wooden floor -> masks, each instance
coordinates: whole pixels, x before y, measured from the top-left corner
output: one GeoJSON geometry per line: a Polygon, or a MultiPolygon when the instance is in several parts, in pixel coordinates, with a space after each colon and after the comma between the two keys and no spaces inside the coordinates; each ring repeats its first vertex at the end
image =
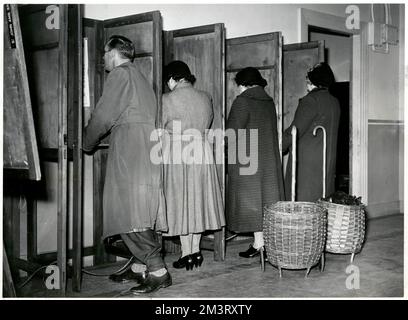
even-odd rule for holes
{"type": "MultiPolygon", "coordinates": [[[[342,255],[326,254],[326,267],[323,274],[315,267],[305,280],[305,270],[284,270],[282,278],[279,278],[278,270],[267,262],[265,273],[261,271],[258,258],[247,259],[238,257],[238,252],[248,249],[248,242],[244,243],[231,241],[227,243],[227,253],[225,262],[213,262],[213,251],[203,251],[205,261],[199,270],[187,271],[174,269],[170,264],[179,257],[175,255],[167,255],[165,259],[173,280],[173,285],[150,295],[134,296],[127,290],[133,285],[129,284],[116,284],[109,281],[107,277],[97,277],[84,274],[81,293],[72,292],[69,280],[67,297],[86,298],[182,298],[267,298],[292,297],[403,297],[403,215],[395,215],[390,217],[375,219],[368,221],[368,229],[366,242],[361,253],[356,255],[353,265],[357,267],[360,279],[359,289],[348,289],[346,285],[347,277],[351,275],[346,270],[350,264],[348,256],[342,255]]],[[[42,279],[35,279],[18,292],[18,296],[33,297],[59,297],[58,290],[47,290],[42,279]]],[[[114,264],[92,271],[104,274],[108,274],[121,267],[125,262],[114,264]]]]}

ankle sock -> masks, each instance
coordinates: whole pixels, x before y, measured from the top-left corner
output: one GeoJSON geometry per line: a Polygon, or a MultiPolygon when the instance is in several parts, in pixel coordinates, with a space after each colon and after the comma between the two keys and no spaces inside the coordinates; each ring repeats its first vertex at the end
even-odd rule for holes
{"type": "Polygon", "coordinates": [[[153,276],[160,277],[166,274],[167,272],[166,268],[162,268],[160,269],[149,273],[152,274],[153,276]]]}
{"type": "Polygon", "coordinates": [[[131,270],[135,273],[140,273],[145,272],[147,268],[146,269],[146,265],[135,263],[133,263],[131,267],[131,270]]]}

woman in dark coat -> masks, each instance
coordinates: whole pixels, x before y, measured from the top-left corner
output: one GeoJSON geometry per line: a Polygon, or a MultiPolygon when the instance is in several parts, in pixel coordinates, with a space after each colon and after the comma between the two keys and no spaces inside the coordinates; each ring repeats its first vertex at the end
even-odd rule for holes
{"type": "MultiPolygon", "coordinates": [[[[327,63],[319,63],[310,70],[307,75],[307,84],[309,93],[300,100],[291,126],[284,131],[282,144],[284,152],[288,151],[291,146],[292,141],[291,132],[292,126],[296,126],[297,130],[297,139],[296,198],[297,201],[308,201],[313,202],[322,197],[323,185],[323,175],[322,171],[323,159],[323,133],[319,129],[316,136],[313,135],[313,131],[316,126],[322,126],[326,129],[327,139],[326,182],[326,195],[332,194],[335,190],[335,178],[337,138],[340,115],[340,108],[338,100],[328,92],[328,88],[335,81],[333,73],[330,67],[327,63]]],[[[287,200],[291,199],[292,154],[290,154],[285,180],[285,191],[287,200]]]]}
{"type": "Polygon", "coordinates": [[[252,257],[258,255],[260,250],[263,246],[263,207],[284,199],[284,194],[282,170],[278,139],[276,110],[273,99],[265,92],[264,88],[267,84],[257,69],[249,67],[237,73],[235,80],[241,92],[233,102],[227,123],[228,151],[228,179],[227,202],[227,225],[229,230],[239,233],[254,232],[254,243],[247,251],[239,253],[241,257],[252,257]],[[248,164],[240,163],[239,158],[240,151],[243,152],[241,145],[246,142],[246,153],[251,158],[248,164]],[[229,137],[231,133],[236,134],[236,139],[229,137]],[[234,147],[237,153],[234,157],[234,147]]]}

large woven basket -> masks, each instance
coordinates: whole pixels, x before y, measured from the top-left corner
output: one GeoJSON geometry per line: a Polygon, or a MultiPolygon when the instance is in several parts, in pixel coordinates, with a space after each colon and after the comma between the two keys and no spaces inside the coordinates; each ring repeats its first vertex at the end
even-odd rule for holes
{"type": "Polygon", "coordinates": [[[352,260],[355,254],[361,251],[365,235],[365,211],[363,205],[346,205],[338,204],[326,201],[317,202],[327,209],[328,213],[328,225],[326,245],[326,251],[331,253],[352,254],[352,260]]]}
{"type": "Polygon", "coordinates": [[[307,275],[311,268],[318,263],[322,255],[325,245],[327,225],[326,209],[317,203],[305,202],[280,201],[273,205],[264,207],[264,224],[263,231],[266,251],[270,263],[278,267],[281,275],[281,269],[307,269],[307,275]]]}

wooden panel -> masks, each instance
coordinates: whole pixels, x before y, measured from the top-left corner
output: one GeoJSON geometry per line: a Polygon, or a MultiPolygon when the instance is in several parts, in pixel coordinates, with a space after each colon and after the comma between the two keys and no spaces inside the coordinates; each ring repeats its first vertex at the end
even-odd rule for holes
{"type": "Polygon", "coordinates": [[[227,77],[228,82],[227,87],[226,99],[227,103],[227,115],[229,113],[232,103],[238,94],[238,89],[234,81],[235,76],[237,72],[246,67],[253,67],[257,68],[268,83],[264,90],[272,97],[275,103],[277,116],[277,124],[280,148],[281,150],[282,120],[282,73],[281,66],[282,56],[281,52],[282,48],[282,37],[280,32],[269,33],[251,36],[227,39],[226,53],[227,77]]]}
{"type": "MultiPolygon", "coordinates": [[[[121,35],[126,37],[130,39],[134,43],[136,55],[146,53],[153,53],[153,36],[152,38],[153,30],[153,21],[144,22],[138,23],[132,23],[127,25],[113,26],[112,27],[113,21],[108,24],[111,26],[107,27],[105,25],[105,39],[107,40],[110,36],[115,35],[121,35]]],[[[120,21],[127,18],[126,17],[117,18],[119,22],[120,21]]],[[[120,22],[117,23],[120,24],[120,22]]]]}
{"type": "Polygon", "coordinates": [[[37,51],[31,53],[32,65],[30,75],[32,86],[33,105],[35,112],[35,119],[37,126],[39,144],[41,148],[47,148],[58,149],[58,106],[59,92],[58,88],[59,54],[59,47],[53,49],[37,51]]]}
{"type": "MultiPolygon", "coordinates": [[[[88,19],[83,19],[83,36],[87,39],[88,49],[88,66],[90,105],[84,107],[84,125],[86,125],[92,111],[95,107],[102,93],[103,81],[105,74],[103,63],[103,54],[104,38],[103,21],[88,19]]],[[[108,261],[116,261],[113,258],[108,256],[105,252],[103,244],[101,240],[103,229],[103,214],[102,199],[107,157],[107,149],[102,149],[95,152],[93,162],[93,241],[95,249],[93,265],[97,265],[102,264],[108,261]]]]}
{"type": "Polygon", "coordinates": [[[8,260],[7,254],[3,245],[3,296],[6,297],[16,297],[16,294],[11,272],[10,267],[8,260]]]}
{"type": "Polygon", "coordinates": [[[4,169],[21,169],[28,170],[28,178],[35,180],[40,180],[41,176],[38,151],[30,96],[22,37],[18,12],[16,5],[5,5],[4,30],[4,123],[4,134],[3,165],[4,169]]]}
{"type": "Polygon", "coordinates": [[[68,5],[59,5],[60,28],[59,31],[59,41],[58,78],[58,149],[58,217],[57,228],[58,266],[60,274],[60,289],[61,295],[65,295],[66,290],[67,278],[67,228],[68,184],[67,169],[68,165],[67,154],[67,125],[68,95],[67,97],[68,78],[68,5]]]}
{"type": "Polygon", "coordinates": [[[82,83],[83,77],[82,40],[82,25],[83,7],[76,5],[69,5],[69,15],[68,26],[70,31],[69,38],[69,71],[68,80],[72,85],[68,87],[68,95],[73,98],[68,100],[68,120],[73,119],[73,124],[67,129],[73,128],[68,133],[68,145],[72,147],[73,151],[73,179],[72,183],[73,191],[73,258],[72,262],[73,270],[72,286],[74,291],[81,291],[82,272],[83,222],[83,166],[82,149],[83,109],[82,104],[83,92],[82,83]],[[72,132],[72,143],[71,145],[70,132],[72,132]]]}
{"type": "Polygon", "coordinates": [[[134,62],[147,79],[151,81],[154,90],[158,99],[158,106],[162,107],[160,103],[162,88],[161,78],[162,54],[161,40],[162,34],[162,19],[159,11],[139,14],[117,18],[104,21],[104,41],[106,42],[111,35],[121,35],[130,39],[134,44],[136,57],[134,62]]]}
{"type": "MultiPolygon", "coordinates": [[[[225,129],[225,67],[224,60],[225,54],[224,50],[225,44],[225,30],[223,24],[216,24],[165,32],[165,49],[164,47],[165,65],[174,60],[182,60],[188,65],[192,73],[196,76],[197,80],[194,86],[198,89],[205,91],[210,94],[213,100],[214,117],[211,129],[225,129]]],[[[224,260],[225,256],[225,243],[223,230],[215,232],[214,251],[215,260],[224,260]]],[[[217,170],[222,189],[223,199],[225,190],[225,169],[223,164],[217,164],[217,170]]],[[[218,150],[215,154],[219,154],[223,160],[223,146],[217,140],[214,146],[214,151],[218,150]]]]}
{"type": "Polygon", "coordinates": [[[25,17],[22,20],[22,28],[25,34],[24,36],[24,40],[28,47],[27,48],[29,51],[34,50],[38,47],[48,46],[59,42],[59,33],[57,29],[51,29],[47,28],[46,24],[46,20],[50,17],[51,12],[47,14],[46,11],[47,5],[31,5],[27,6],[22,6],[20,9],[21,15],[25,17]]]}
{"type": "Polygon", "coordinates": [[[25,48],[30,93],[32,101],[34,118],[40,154],[42,160],[55,161],[58,147],[58,111],[59,97],[58,84],[60,57],[60,30],[66,28],[59,20],[60,29],[47,29],[46,22],[50,17],[50,13],[46,13],[47,5],[26,5],[20,7],[20,13],[23,37],[25,48]],[[44,153],[43,149],[52,149],[44,153]]]}
{"type": "Polygon", "coordinates": [[[283,46],[283,128],[284,130],[289,127],[293,120],[296,109],[298,104],[298,100],[307,94],[306,80],[307,70],[315,64],[324,60],[324,42],[309,42],[307,43],[303,43],[287,45],[283,46]]]}

